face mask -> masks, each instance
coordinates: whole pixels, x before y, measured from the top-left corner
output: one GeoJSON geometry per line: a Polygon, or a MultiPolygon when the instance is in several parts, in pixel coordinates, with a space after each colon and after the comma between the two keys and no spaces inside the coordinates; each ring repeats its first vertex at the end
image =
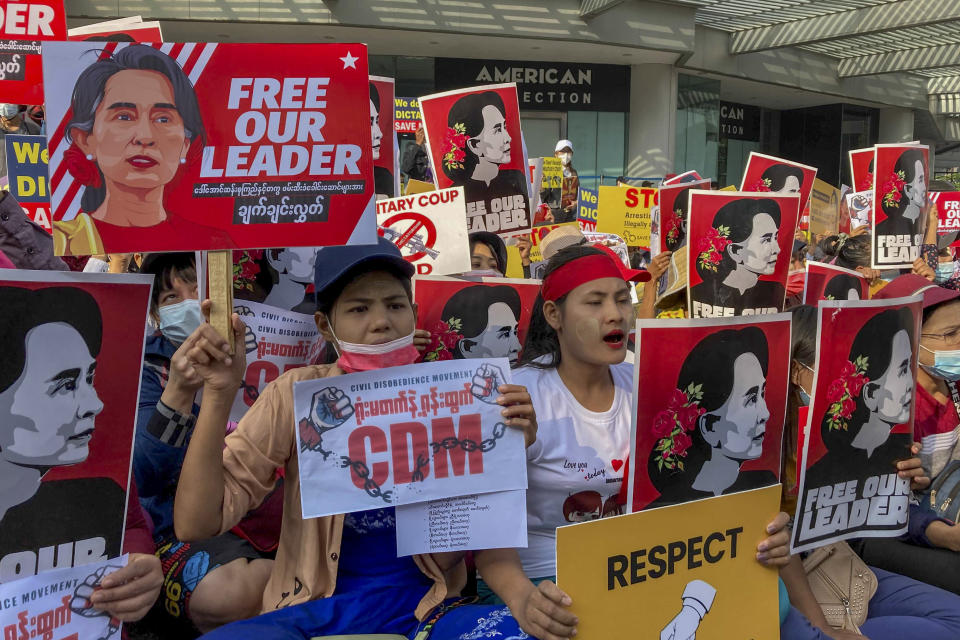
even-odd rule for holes
{"type": "Polygon", "coordinates": [[[797,385],[798,392],[800,400],[802,406],[807,407],[810,405],[811,399],[810,395],[799,385],[797,385]]]}
{"type": "Polygon", "coordinates": [[[17,104],[5,103],[0,106],[0,116],[7,119],[12,118],[19,113],[19,108],[17,104]]]}
{"type": "Polygon", "coordinates": [[[421,353],[413,345],[414,331],[404,337],[385,343],[372,345],[351,343],[340,340],[330,327],[335,339],[339,358],[336,364],[346,373],[374,370],[414,363],[421,353]]]}
{"type": "Polygon", "coordinates": [[[944,262],[938,263],[936,271],[935,282],[940,283],[945,282],[954,276],[956,263],[952,261],[950,262],[944,262]]]}
{"type": "Polygon", "coordinates": [[[569,165],[572,160],[572,154],[568,153],[560,153],[558,157],[564,165],[569,165]]]}
{"type": "Polygon", "coordinates": [[[934,365],[932,366],[921,364],[920,366],[933,377],[939,378],[949,382],[955,382],[960,381],[960,350],[953,350],[943,351],[939,350],[933,351],[921,345],[922,348],[934,354],[934,365]]]}
{"type": "Polygon", "coordinates": [[[160,307],[158,311],[160,322],[159,328],[163,335],[174,344],[180,345],[203,323],[203,319],[199,299],[188,299],[179,303],[160,307]]]}
{"type": "Polygon", "coordinates": [[[503,277],[503,274],[497,270],[491,269],[485,269],[481,270],[472,270],[461,273],[462,277],[503,277]]]}

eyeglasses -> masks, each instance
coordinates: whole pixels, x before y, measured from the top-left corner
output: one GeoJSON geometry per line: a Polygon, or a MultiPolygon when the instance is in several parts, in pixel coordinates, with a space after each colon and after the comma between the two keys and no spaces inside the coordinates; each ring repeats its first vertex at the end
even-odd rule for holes
{"type": "Polygon", "coordinates": [[[940,334],[926,333],[921,333],[921,337],[930,338],[934,338],[951,343],[960,343],[960,326],[957,326],[946,332],[940,334]]]}

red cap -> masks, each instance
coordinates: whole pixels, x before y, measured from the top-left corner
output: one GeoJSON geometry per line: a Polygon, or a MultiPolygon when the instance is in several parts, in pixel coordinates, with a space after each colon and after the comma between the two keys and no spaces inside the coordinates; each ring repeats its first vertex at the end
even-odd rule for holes
{"type": "Polygon", "coordinates": [[[597,244],[591,246],[604,252],[614,260],[618,267],[624,280],[628,282],[646,282],[651,280],[651,275],[647,270],[641,269],[633,269],[626,266],[615,252],[608,247],[597,244]]]}
{"type": "Polygon", "coordinates": [[[897,277],[885,286],[871,298],[876,299],[887,299],[913,296],[919,294],[923,294],[923,309],[927,308],[949,300],[960,298],[960,291],[947,289],[933,283],[922,276],[914,274],[906,274],[897,277]]]}

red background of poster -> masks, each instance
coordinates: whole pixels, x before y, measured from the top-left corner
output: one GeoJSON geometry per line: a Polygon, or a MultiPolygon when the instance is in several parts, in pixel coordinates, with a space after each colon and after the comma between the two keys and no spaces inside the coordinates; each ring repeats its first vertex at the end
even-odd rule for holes
{"type": "Polygon", "coordinates": [[[823,299],[825,286],[836,276],[841,275],[855,276],[859,281],[860,287],[860,299],[864,300],[869,298],[869,281],[858,273],[828,264],[810,261],[806,263],[806,274],[804,294],[804,304],[816,306],[818,301],[823,299]]]}
{"type": "Polygon", "coordinates": [[[122,28],[114,30],[107,30],[100,32],[87,33],[82,35],[74,36],[69,36],[67,40],[76,41],[103,41],[111,36],[122,34],[130,37],[136,42],[146,43],[163,42],[161,28],[153,26],[141,26],[138,24],[133,24],[122,28]]]}
{"type": "Polygon", "coordinates": [[[770,320],[771,316],[755,316],[736,323],[701,320],[681,321],[688,326],[642,327],[637,332],[638,356],[638,374],[634,379],[640,381],[640,390],[633,390],[637,404],[636,423],[636,440],[632,445],[630,469],[634,491],[633,512],[641,510],[660,495],[647,473],[647,461],[658,439],[653,435],[652,427],[655,416],[667,407],[667,402],[676,387],[679,374],[688,353],[704,338],[720,331],[757,326],[764,332],[768,343],[768,359],[766,401],[770,413],[763,442],[763,453],[758,459],[744,462],[741,471],[768,470],[779,478],[789,373],[791,326],[789,318],[770,320]]]}
{"type": "MultiPolygon", "coordinates": [[[[930,193],[928,197],[937,206],[938,220],[938,234],[943,235],[955,231],[960,231],[960,191],[954,191],[952,192],[938,192],[930,193]]],[[[953,246],[958,244],[955,242],[953,246]]]]}
{"type": "Polygon", "coordinates": [[[750,193],[722,191],[692,191],[690,195],[690,209],[688,216],[688,285],[692,287],[703,282],[696,269],[696,263],[699,253],[697,249],[699,240],[712,228],[713,219],[718,210],[727,203],[741,198],[756,199],[771,199],[777,202],[781,211],[781,217],[778,235],[778,242],[780,249],[774,274],[760,276],[758,281],[775,281],[785,286],[798,216],[798,200],[795,195],[781,195],[770,193],[750,193]]]}
{"type": "MultiPolygon", "coordinates": [[[[660,246],[659,251],[663,252],[668,250],[666,242],[667,235],[674,217],[674,212],[678,205],[675,200],[683,190],[689,188],[693,189],[710,190],[710,180],[679,182],[669,184],[665,183],[659,188],[660,226],[659,232],[660,246]]],[[[679,203],[686,212],[689,208],[689,199],[687,195],[686,202],[679,203]]]]}
{"type": "MultiPolygon", "coordinates": [[[[3,10],[3,20],[0,20],[0,40],[33,41],[66,40],[67,32],[65,8],[63,0],[0,0],[0,6],[3,10]],[[27,34],[29,26],[27,20],[31,11],[30,7],[45,7],[53,12],[53,18],[49,25],[54,35],[50,36],[39,33],[27,34]],[[18,13],[23,18],[17,18],[11,21],[12,16],[7,11],[9,4],[20,5],[27,8],[18,13]],[[15,26],[19,33],[6,30],[8,25],[15,26]]],[[[22,57],[25,73],[24,80],[0,80],[0,96],[6,102],[21,104],[43,104],[44,100],[42,81],[42,62],[40,54],[29,54],[22,57]]]]}
{"type": "MultiPolygon", "coordinates": [[[[107,245],[106,252],[208,250],[230,248],[254,248],[334,245],[346,244],[374,193],[369,114],[369,94],[366,47],[360,44],[174,44],[170,45],[169,57],[176,58],[187,47],[193,47],[183,67],[188,74],[213,49],[195,87],[208,138],[207,148],[216,147],[213,167],[224,169],[228,147],[249,145],[248,166],[259,146],[272,145],[279,161],[281,144],[271,144],[266,137],[250,144],[238,141],[234,129],[238,118],[248,111],[258,111],[268,117],[270,108],[251,109],[250,95],[241,99],[239,109],[227,109],[232,78],[291,78],[331,77],[324,110],[323,144],[355,144],[361,148],[360,175],[336,174],[311,177],[308,167],[298,175],[275,177],[260,175],[249,177],[200,178],[201,154],[192,151],[164,193],[166,210],[179,218],[229,233],[215,238],[198,233],[190,237],[146,227],[129,246],[107,245]],[[193,184],[307,181],[329,182],[365,180],[363,193],[327,193],[327,222],[234,225],[233,197],[193,197],[193,184]],[[352,68],[339,59],[349,54],[357,58],[352,68]]],[[[62,158],[64,130],[70,114],[52,113],[48,107],[51,188],[55,195],[62,180],[73,182],[62,201],[53,200],[55,220],[60,220],[80,185],[67,171],[62,158]]],[[[56,55],[67,57],[89,50],[89,43],[59,44],[56,55]]],[[[297,142],[295,138],[287,144],[310,148],[314,141],[297,142]]],[[[105,43],[104,50],[114,51],[118,43],[105,43]]],[[[374,240],[375,228],[371,214],[370,241],[374,240]]],[[[56,90],[73,92],[73,84],[56,90]]],[[[57,58],[51,57],[47,64],[56,64],[57,58]]],[[[281,114],[296,110],[280,109],[281,114]]],[[[297,99],[303,99],[302,87],[297,99]]]]}
{"type": "Polygon", "coordinates": [[[0,23],[0,40],[26,40],[33,41],[56,40],[65,40],[67,36],[66,16],[64,0],[0,0],[0,6],[3,10],[3,19],[0,23]],[[38,31],[30,33],[31,26],[28,21],[31,12],[46,8],[48,16],[52,11],[52,20],[48,23],[53,35],[44,35],[38,31]],[[8,8],[9,4],[22,7],[13,14],[9,13],[8,8]]]}
{"type": "MultiPolygon", "coordinates": [[[[842,366],[848,362],[851,347],[859,330],[871,318],[888,309],[909,306],[902,304],[871,306],[848,306],[855,303],[843,303],[845,307],[821,306],[819,310],[818,359],[816,365],[816,379],[811,404],[807,451],[804,461],[807,470],[827,453],[821,435],[821,425],[826,412],[831,403],[827,400],[827,391],[831,383],[839,377],[842,366]]],[[[921,302],[912,305],[916,321],[913,342],[913,376],[916,381],[916,364],[920,326],[921,302]]],[[[909,422],[892,429],[890,433],[911,433],[915,414],[916,403],[913,404],[909,422]]]]}
{"type": "Polygon", "coordinates": [[[849,150],[849,158],[853,191],[855,192],[869,190],[873,188],[873,176],[870,170],[870,166],[874,159],[874,150],[873,147],[859,150],[849,150]]]}
{"type": "Polygon", "coordinates": [[[800,188],[800,209],[802,210],[806,207],[817,173],[816,169],[799,163],[751,152],[748,159],[740,189],[745,192],[762,191],[758,189],[754,189],[754,185],[762,179],[762,174],[770,167],[776,165],[785,165],[799,168],[803,173],[803,179],[800,188]]]}
{"type": "Polygon", "coordinates": [[[90,454],[83,463],[51,469],[42,479],[48,481],[81,478],[108,477],[126,491],[129,476],[141,371],[144,339],[144,327],[150,296],[151,285],[92,282],[51,282],[47,283],[0,280],[0,285],[36,290],[52,287],[68,286],[82,289],[94,296],[100,308],[102,318],[103,338],[100,352],[96,359],[97,364],[94,386],[105,408],[95,419],[95,431],[90,443],[90,454]]]}
{"type": "MultiPolygon", "coordinates": [[[[874,174],[874,180],[875,184],[873,206],[873,228],[875,229],[879,223],[888,219],[881,206],[884,195],[882,191],[885,184],[894,173],[894,168],[901,154],[905,151],[911,149],[922,148],[924,160],[924,172],[925,184],[929,185],[930,176],[929,167],[929,147],[913,144],[915,145],[876,145],[875,150],[874,165],[876,170],[874,174]]],[[[923,228],[918,228],[918,233],[924,234],[923,228]]]]}
{"type": "MultiPolygon", "coordinates": [[[[393,79],[370,76],[369,80],[376,88],[379,94],[380,101],[379,124],[382,134],[379,158],[373,161],[374,166],[384,168],[396,179],[397,163],[394,157],[394,142],[395,138],[394,125],[395,84],[393,79]]],[[[399,197],[401,193],[394,193],[392,197],[399,197]]]]}

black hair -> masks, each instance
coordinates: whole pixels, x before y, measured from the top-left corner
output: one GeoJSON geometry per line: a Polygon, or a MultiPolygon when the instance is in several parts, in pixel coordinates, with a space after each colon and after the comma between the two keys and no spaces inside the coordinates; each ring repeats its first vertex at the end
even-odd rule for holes
{"type": "Polygon", "coordinates": [[[84,41],[120,42],[137,42],[131,35],[124,33],[113,33],[115,34],[99,35],[95,35],[84,38],[84,41]]]}
{"type": "MultiPolygon", "coordinates": [[[[446,322],[453,317],[458,318],[462,324],[462,333],[466,341],[470,342],[487,329],[489,307],[497,303],[503,303],[509,306],[515,317],[519,321],[522,305],[519,293],[512,287],[505,285],[496,285],[478,284],[463,288],[450,297],[443,308],[441,319],[446,322]]],[[[454,353],[455,358],[459,359],[468,357],[458,345],[454,353]]]]}
{"type": "MultiPolygon", "coordinates": [[[[721,207],[715,215],[712,224],[713,228],[726,227],[730,230],[727,238],[731,243],[740,244],[748,240],[753,232],[754,222],[757,216],[761,214],[769,215],[779,229],[781,218],[781,211],[776,201],[769,199],[740,198],[731,201],[721,207]]],[[[697,261],[696,270],[703,281],[717,280],[721,281],[728,275],[737,268],[737,263],[730,256],[727,249],[722,254],[722,259],[716,271],[705,269],[697,261]]]]}
{"type": "MultiPolygon", "coordinates": [[[[902,172],[904,176],[904,186],[900,191],[901,196],[899,201],[894,202],[891,206],[885,204],[883,198],[884,194],[878,194],[882,211],[889,218],[896,218],[902,215],[911,201],[906,192],[907,187],[916,177],[916,162],[924,163],[923,151],[916,148],[911,148],[902,152],[895,163],[894,172],[902,172]]],[[[875,177],[875,188],[881,189],[886,177],[875,177]]]]}
{"type": "Polygon", "coordinates": [[[370,100],[374,105],[378,114],[379,114],[381,110],[380,97],[379,92],[376,86],[373,82],[369,82],[369,94],[370,100]]]}
{"type": "MultiPolygon", "coordinates": [[[[184,123],[185,137],[192,143],[198,140],[201,149],[206,143],[206,132],[198,102],[192,83],[176,61],[161,51],[150,46],[136,44],[120,49],[108,57],[101,59],[87,67],[78,77],[72,94],[71,105],[72,116],[65,129],[65,137],[73,143],[72,132],[77,129],[88,133],[93,130],[97,109],[103,99],[107,82],[116,73],[126,70],[146,70],[160,72],[171,82],[176,108],[184,123]]],[[[101,183],[99,187],[85,186],[80,207],[85,211],[94,211],[104,202],[107,187],[103,183],[103,176],[98,167],[101,183]]]]}
{"type": "Polygon", "coordinates": [[[0,316],[0,392],[6,391],[20,378],[26,365],[26,341],[28,333],[34,328],[48,323],[65,323],[74,328],[82,337],[93,357],[99,356],[102,340],[102,316],[98,303],[90,293],[75,287],[50,287],[34,290],[10,286],[0,286],[0,308],[3,312],[0,316]]]}
{"type": "Polygon", "coordinates": [[[667,212],[673,218],[676,211],[680,211],[681,215],[679,217],[681,223],[679,236],[675,240],[671,240],[665,237],[665,242],[667,249],[671,252],[682,246],[686,240],[686,228],[687,220],[686,215],[688,212],[688,194],[695,187],[691,186],[682,189],[678,192],[673,202],[673,211],[667,212]]]}
{"type": "MultiPolygon", "coordinates": [[[[749,353],[756,356],[765,378],[768,370],[769,349],[766,337],[760,328],[751,326],[740,329],[726,329],[706,336],[687,354],[679,373],[676,388],[684,392],[690,385],[701,385],[702,399],[697,404],[708,413],[700,418],[706,429],[712,431],[713,425],[719,418],[709,414],[717,410],[727,402],[733,389],[735,363],[740,356],[749,353]]],[[[648,461],[648,474],[656,489],[662,493],[676,493],[676,474],[680,473],[685,489],[691,486],[705,463],[712,458],[712,449],[703,436],[699,421],[690,433],[693,443],[683,459],[684,469],[659,470],[658,463],[662,453],[655,448],[651,451],[648,461]]]]}
{"type": "Polygon", "coordinates": [[[815,365],[817,349],[817,307],[810,305],[798,305],[790,310],[792,317],[791,342],[791,359],[811,368],[815,365]]]}
{"type": "Polygon", "coordinates": [[[832,277],[827,283],[823,292],[823,296],[828,299],[837,300],[848,300],[849,291],[852,289],[858,291],[858,300],[861,293],[861,279],[847,274],[839,274],[832,277]]]}
{"type": "Polygon", "coordinates": [[[803,186],[803,171],[798,167],[785,164],[774,164],[764,170],[761,176],[764,179],[769,179],[771,182],[770,187],[771,191],[777,192],[783,189],[787,178],[792,176],[796,178],[798,183],[798,187],[803,186]]]}
{"type": "Polygon", "coordinates": [[[869,268],[871,263],[871,238],[869,234],[863,234],[858,236],[841,238],[841,235],[834,235],[823,239],[818,245],[828,259],[835,257],[835,265],[852,270],[858,267],[869,268]]]}
{"type": "Polygon", "coordinates": [[[194,252],[172,252],[148,256],[141,269],[142,273],[149,273],[155,275],[151,293],[150,314],[156,316],[159,308],[159,297],[162,291],[172,288],[175,277],[189,284],[197,283],[197,273],[194,252]]]}
{"type": "Polygon", "coordinates": [[[478,157],[470,147],[470,140],[480,135],[484,128],[484,118],[481,110],[488,106],[493,106],[506,118],[506,110],[504,102],[500,95],[492,91],[487,91],[480,93],[469,94],[457,100],[448,113],[448,128],[453,128],[457,125],[463,125],[468,139],[463,148],[464,158],[461,164],[462,168],[453,167],[449,168],[442,161],[442,168],[447,177],[457,184],[463,184],[472,174],[479,161],[478,157]]]}
{"type": "MultiPolygon", "coordinates": [[[[535,302],[518,366],[528,365],[542,369],[549,369],[558,367],[561,361],[562,355],[559,340],[556,332],[546,320],[543,310],[544,301],[540,293],[535,302]],[[535,361],[544,356],[551,356],[540,362],[535,361]]],[[[544,281],[553,272],[570,262],[591,255],[603,255],[602,251],[588,245],[572,245],[561,249],[550,258],[546,265],[543,277],[544,281]]],[[[555,302],[562,311],[567,295],[559,297],[555,302]]]]}
{"type": "Polygon", "coordinates": [[[488,232],[471,232],[468,237],[471,256],[474,248],[478,244],[482,244],[488,247],[495,258],[498,266],[498,271],[502,274],[506,273],[507,263],[507,253],[504,241],[498,235],[488,232]]]}

